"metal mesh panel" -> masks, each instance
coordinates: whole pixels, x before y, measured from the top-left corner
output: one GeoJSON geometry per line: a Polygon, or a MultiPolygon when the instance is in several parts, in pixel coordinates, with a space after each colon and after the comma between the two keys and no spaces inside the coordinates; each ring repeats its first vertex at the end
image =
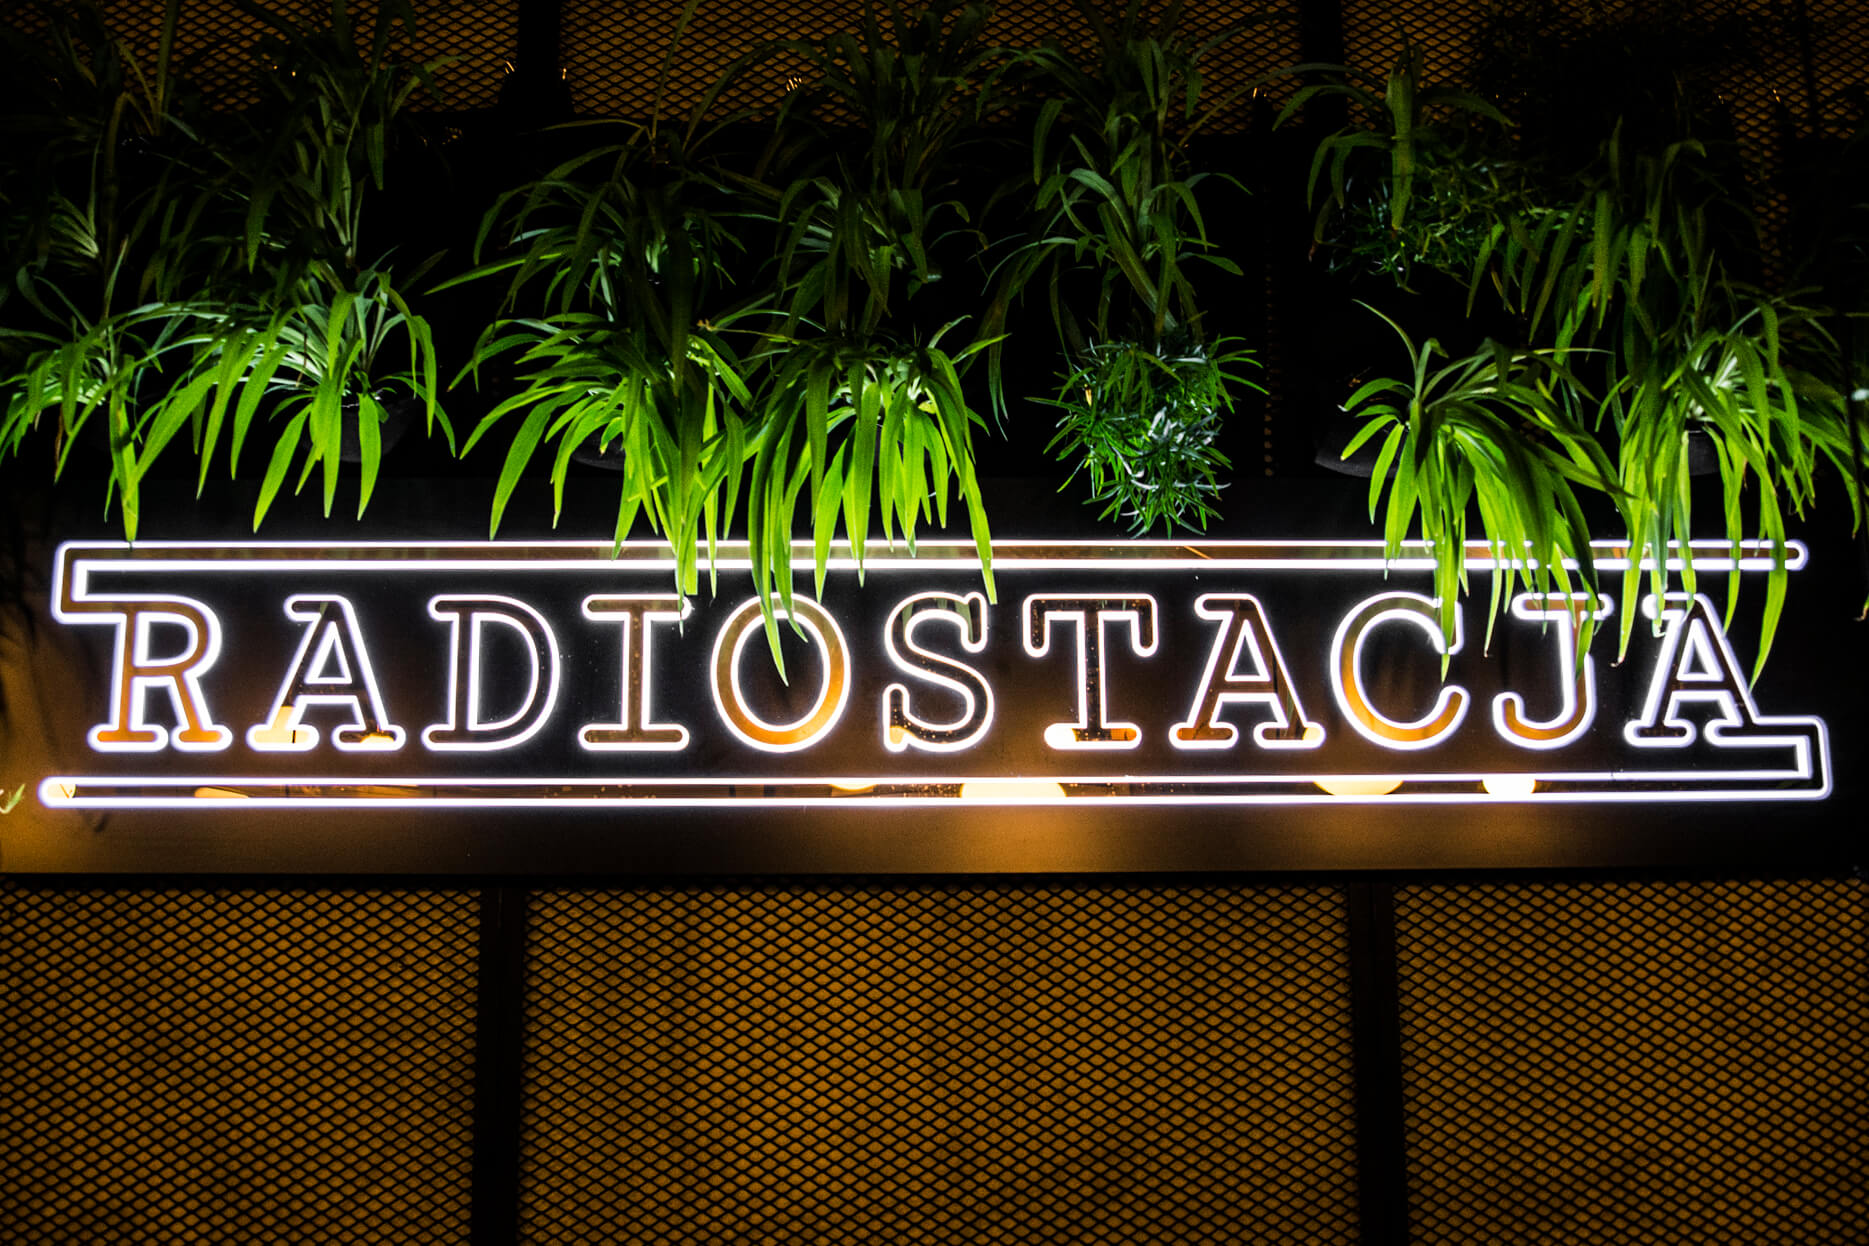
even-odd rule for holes
{"type": "Polygon", "coordinates": [[[9,1242],[443,1242],[465,1238],[468,1205],[475,920],[472,894],[296,891],[65,890],[0,884],[0,1239],[9,1242]]]}
{"type": "MultiPolygon", "coordinates": [[[[415,0],[416,23],[413,40],[392,40],[390,56],[404,60],[450,60],[434,72],[435,94],[422,89],[410,98],[412,106],[419,108],[475,109],[493,106],[508,64],[516,53],[518,0],[470,3],[465,0],[415,0]]],[[[258,96],[256,84],[266,65],[257,48],[272,29],[228,0],[186,0],[179,13],[174,55],[214,107],[235,108],[252,104],[258,96]]],[[[141,58],[154,62],[165,0],[103,0],[113,28],[130,40],[141,58]]],[[[330,19],[330,0],[265,0],[264,8],[280,17],[315,29],[330,19]]],[[[377,5],[364,0],[349,7],[361,41],[367,41],[374,28],[377,5]]]]}
{"type": "Polygon", "coordinates": [[[1869,93],[1869,8],[1859,0],[1806,0],[1805,5],[1813,30],[1812,72],[1819,115],[1823,129],[1835,135],[1847,134],[1853,125],[1868,120],[1869,93]]]}
{"type": "MultiPolygon", "coordinates": [[[[561,51],[575,106],[584,113],[644,116],[651,111],[658,76],[669,63],[662,99],[663,116],[684,116],[738,56],[769,40],[820,41],[836,33],[858,31],[868,4],[863,0],[808,0],[786,5],[758,6],[739,0],[705,0],[695,12],[672,59],[669,52],[684,0],[653,0],[625,6],[616,0],[563,0],[561,51]]],[[[1294,17],[1288,10],[1246,26],[1207,59],[1206,85],[1217,96],[1242,88],[1256,77],[1300,60],[1294,17]]],[[[996,5],[986,36],[989,45],[1032,48],[1053,40],[1068,50],[1085,55],[1095,46],[1090,28],[1072,6],[1015,0],[996,5]]],[[[798,61],[779,57],[748,71],[722,99],[725,106],[757,109],[776,104],[799,69],[798,61]]],[[[1183,8],[1182,31],[1197,43],[1269,12],[1243,0],[1194,0],[1183,8]]],[[[1239,129],[1250,116],[1244,102],[1216,129],[1239,129]]]]}
{"type": "Polygon", "coordinates": [[[1862,1176],[1869,1145],[1869,1017],[1863,1006],[1869,944],[1861,882],[1408,887],[1397,898],[1415,1243],[1566,1244],[1824,1243],[1833,1246],[1869,1242],[1869,1189],[1862,1176]]]}
{"type": "MultiPolygon", "coordinates": [[[[1722,69],[1713,90],[1758,188],[1761,222],[1768,249],[1776,250],[1785,221],[1786,200],[1767,189],[1780,174],[1785,123],[1805,116],[1802,62],[1797,29],[1773,0],[1701,0],[1697,3],[1658,3],[1654,0],[1559,0],[1541,5],[1522,0],[1440,0],[1428,7],[1401,9],[1372,0],[1347,0],[1342,13],[1346,63],[1381,76],[1399,61],[1406,39],[1421,55],[1425,82],[1461,81],[1465,69],[1474,61],[1487,15],[1504,9],[1519,15],[1541,10],[1546,29],[1571,32],[1630,20],[1683,22],[1705,31],[1724,25],[1738,60],[1722,69]]],[[[1819,34],[1825,41],[1821,62],[1830,68],[1834,90],[1844,80],[1862,80],[1866,46],[1847,49],[1837,36],[1847,34],[1848,19],[1819,34]]]]}
{"type": "Polygon", "coordinates": [[[1335,1243],[1355,1240],[1343,900],[1329,889],[865,887],[545,893],[535,897],[530,944],[522,1218],[526,1242],[1014,1242],[1335,1243]]]}

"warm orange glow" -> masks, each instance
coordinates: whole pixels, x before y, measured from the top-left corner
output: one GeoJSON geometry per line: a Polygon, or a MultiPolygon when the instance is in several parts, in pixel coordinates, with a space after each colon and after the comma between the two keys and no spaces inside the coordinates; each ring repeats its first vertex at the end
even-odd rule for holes
{"type": "Polygon", "coordinates": [[[1041,779],[988,779],[970,781],[962,785],[960,796],[961,800],[1001,804],[1021,804],[1062,800],[1065,794],[1061,785],[1055,782],[1041,779]]]}
{"type": "Polygon", "coordinates": [[[1389,776],[1373,776],[1352,778],[1331,778],[1317,780],[1317,785],[1328,793],[1338,796],[1378,796],[1392,793],[1402,785],[1404,778],[1389,776]]]}

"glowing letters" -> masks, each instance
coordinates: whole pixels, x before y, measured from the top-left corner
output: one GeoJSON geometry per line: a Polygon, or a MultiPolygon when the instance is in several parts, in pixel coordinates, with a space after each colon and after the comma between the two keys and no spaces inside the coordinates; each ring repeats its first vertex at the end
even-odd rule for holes
{"type": "Polygon", "coordinates": [[[819,692],[813,706],[797,721],[776,725],[759,718],[748,705],[741,682],[741,657],[749,640],[762,626],[758,598],[747,600],[731,615],[718,636],[710,666],[715,705],[723,721],[738,738],[757,749],[773,752],[792,752],[811,747],[836,725],[848,699],[850,662],[844,636],[832,616],[820,606],[800,596],[791,609],[774,607],[779,620],[794,619],[820,650],[823,669],[819,692]]]}
{"type": "MultiPolygon", "coordinates": [[[[1615,670],[1576,650],[1579,629],[1637,605],[1583,593],[1518,592],[1509,603],[1511,636],[1533,647],[1525,670],[1464,649],[1461,616],[1445,644],[1434,599],[1381,581],[1426,584],[1427,559],[1384,561],[1380,542],[1134,543],[1098,548],[1053,541],[996,545],[997,603],[980,590],[971,547],[923,547],[918,560],[873,546],[862,568],[833,558],[824,602],[800,595],[774,613],[809,648],[783,688],[766,657],[758,597],[685,598],[667,587],[667,547],[600,543],[360,545],[72,543],[59,549],[53,616],[94,639],[96,724],[61,748],[113,759],[111,775],[60,774],[38,787],[45,804],[98,808],[195,807],[197,791],[247,804],[582,805],[712,807],[745,804],[1288,804],[1385,801],[1817,800],[1830,792],[1828,736],[1820,718],[1762,716],[1712,600],[1683,591],[1638,603],[1661,630],[1637,632],[1633,661],[1615,670]]],[[[1771,557],[1721,546],[1693,558],[1702,570],[1766,571],[1771,557]]],[[[1597,572],[1627,566],[1627,550],[1602,548],[1597,572]]],[[[725,543],[722,581],[746,569],[725,543]]]]}
{"type": "Polygon", "coordinates": [[[286,617],[308,625],[266,720],[247,729],[247,745],[257,751],[307,751],[318,745],[319,729],[302,723],[305,708],[316,705],[349,708],[350,721],[332,731],[332,743],[344,751],[393,751],[404,746],[405,732],[389,722],[351,602],[341,596],[294,595],[285,602],[286,617]]]}
{"type": "Polygon", "coordinates": [[[1151,656],[1157,648],[1156,603],[1152,596],[1106,597],[1065,595],[1035,595],[1025,598],[1023,639],[1026,653],[1037,658],[1048,653],[1053,619],[1064,619],[1073,624],[1076,636],[1078,718],[1075,723],[1052,723],[1045,728],[1044,740],[1052,749],[1134,749],[1141,742],[1141,730],[1135,723],[1107,722],[1107,683],[1102,642],[1105,621],[1128,622],[1132,649],[1141,656],[1151,656]]]}
{"type": "Polygon", "coordinates": [[[1316,748],[1324,742],[1324,728],[1307,720],[1285,662],[1267,623],[1261,602],[1249,594],[1207,594],[1196,600],[1197,615],[1221,623],[1187,719],[1173,727],[1171,738],[1177,749],[1224,749],[1235,745],[1240,732],[1232,725],[1218,720],[1227,703],[1262,704],[1271,712],[1271,720],[1254,726],[1254,744],[1264,748],[1316,748]],[[1238,669],[1242,655],[1250,658],[1252,672],[1242,675],[1238,669]]]}
{"type": "Polygon", "coordinates": [[[670,594],[589,595],[581,604],[583,615],[594,620],[619,619],[622,627],[622,659],[619,721],[611,724],[589,724],[579,731],[579,742],[590,751],[670,751],[685,748],[691,735],[685,726],[649,721],[652,693],[652,649],[649,642],[650,628],[656,622],[682,622],[692,610],[686,599],[670,594]]]}
{"type": "Polygon", "coordinates": [[[1579,664],[1575,648],[1580,618],[1587,608],[1590,618],[1600,622],[1608,617],[1613,606],[1608,596],[1599,596],[1591,607],[1589,593],[1544,594],[1521,593],[1511,603],[1511,612],[1518,619],[1555,621],[1560,705],[1557,717],[1542,722],[1526,719],[1524,699],[1516,692],[1503,692],[1493,699],[1493,721],[1500,735],[1513,743],[1529,749],[1557,749],[1569,743],[1588,730],[1595,717],[1595,671],[1593,658],[1586,653],[1579,664]]]}
{"type": "Polygon", "coordinates": [[[1453,644],[1444,647],[1434,600],[1416,593],[1392,592],[1371,597],[1350,611],[1339,626],[1333,642],[1330,671],[1338,705],[1355,731],[1371,741],[1391,749],[1416,750],[1435,746],[1460,726],[1471,699],[1464,689],[1450,683],[1442,689],[1433,708],[1419,720],[1399,721],[1384,715],[1367,696],[1361,651],[1370,631],[1385,622],[1400,621],[1415,625],[1428,636],[1436,652],[1451,656],[1462,648],[1461,616],[1456,611],[1453,644]]]}
{"type": "Polygon", "coordinates": [[[222,646],[219,619],[199,600],[171,596],[83,595],[68,590],[54,613],[63,621],[80,624],[110,624],[115,626],[115,648],[112,664],[111,718],[88,732],[90,747],[104,752],[156,752],[168,747],[190,752],[220,751],[233,741],[231,730],[212,721],[200,684],[201,677],[214,665],[222,646]],[[179,654],[165,658],[154,657],[154,630],[159,623],[180,627],[188,637],[179,654]],[[174,730],[146,720],[148,694],[159,689],[167,692],[178,725],[174,730]]]}
{"type": "MultiPolygon", "coordinates": [[[[1711,703],[1720,716],[1706,725],[1706,736],[1716,744],[1744,744],[1753,736],[1775,741],[1779,733],[1763,729],[1750,690],[1710,601],[1702,594],[1668,593],[1658,614],[1667,623],[1642,714],[1624,729],[1629,744],[1651,748],[1682,748],[1694,743],[1697,728],[1681,714],[1683,704],[1695,702],[1711,703]]],[[[1657,601],[1652,593],[1643,598],[1642,612],[1650,620],[1657,618],[1657,601]]]]}
{"type": "Polygon", "coordinates": [[[883,695],[884,744],[892,753],[911,748],[934,752],[953,752],[973,747],[991,726],[994,708],[991,687],[976,668],[921,647],[914,633],[931,621],[947,621],[956,628],[964,651],[976,654],[984,650],[987,638],[987,601],[978,591],[964,596],[943,592],[926,592],[906,598],[892,610],[885,628],[885,649],[890,660],[900,671],[945,689],[961,699],[964,710],[955,721],[941,725],[913,714],[908,687],[899,683],[889,684],[883,695]]]}
{"type": "Polygon", "coordinates": [[[430,617],[450,624],[448,720],[423,729],[422,742],[430,749],[444,751],[491,751],[511,748],[535,736],[551,713],[558,694],[560,666],[556,637],[548,621],[533,607],[509,596],[437,596],[427,604],[430,617]],[[525,693],[506,717],[490,721],[484,718],[485,649],[483,641],[489,623],[511,631],[519,637],[529,662],[529,680],[525,693]]]}

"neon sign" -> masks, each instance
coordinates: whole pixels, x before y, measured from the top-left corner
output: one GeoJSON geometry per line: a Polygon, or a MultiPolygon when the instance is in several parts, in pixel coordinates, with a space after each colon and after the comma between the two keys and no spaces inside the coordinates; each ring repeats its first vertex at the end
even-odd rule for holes
{"type": "MultiPolygon", "coordinates": [[[[53,616],[95,642],[100,675],[82,764],[39,785],[46,806],[102,809],[255,807],[602,807],[1117,805],[1815,800],[1830,792],[1830,748],[1822,719],[1762,710],[1710,598],[1681,592],[1633,602],[1646,621],[1626,663],[1608,668],[1574,650],[1576,627],[1632,607],[1605,595],[1519,593],[1484,652],[1482,619],[1463,620],[1444,652],[1423,549],[1385,566],[1376,541],[1162,543],[1003,542],[994,547],[999,601],[988,603],[968,548],[924,546],[913,560],[877,546],[863,562],[834,555],[822,603],[801,594],[780,614],[790,682],[775,675],[744,549],[723,548],[718,596],[687,600],[668,591],[668,552],[653,543],[496,544],[68,543],[56,555],[53,616]]],[[[1765,551],[1713,543],[1678,552],[1704,572],[1769,568],[1765,551]]],[[[1625,552],[1602,545],[1599,571],[1626,566],[1625,552]]],[[[1468,569],[1490,571],[1489,551],[1473,546],[1468,569]]]]}

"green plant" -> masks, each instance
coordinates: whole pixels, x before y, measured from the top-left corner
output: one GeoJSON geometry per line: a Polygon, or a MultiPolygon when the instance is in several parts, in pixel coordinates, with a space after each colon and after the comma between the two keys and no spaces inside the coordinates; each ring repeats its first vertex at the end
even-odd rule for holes
{"type": "Polygon", "coordinates": [[[1323,73],[1327,80],[1301,87],[1286,104],[1275,124],[1283,125],[1318,100],[1339,100],[1355,109],[1350,121],[1318,142],[1310,167],[1306,196],[1316,212],[1313,238],[1406,286],[1418,262],[1465,277],[1501,218],[1520,209],[1528,193],[1523,170],[1503,147],[1503,131],[1511,123],[1497,107],[1474,93],[1444,83],[1423,83],[1419,51],[1406,42],[1401,56],[1383,80],[1345,67],[1317,64],[1296,65],[1288,73],[1323,73]],[[1355,170],[1372,155],[1382,169],[1361,187],[1352,184],[1355,170]]]}
{"type": "MultiPolygon", "coordinates": [[[[429,66],[398,63],[387,58],[393,30],[415,21],[408,0],[384,0],[370,40],[361,49],[344,0],[334,0],[326,26],[303,26],[245,0],[241,5],[275,32],[263,49],[272,66],[253,144],[230,155],[215,192],[238,206],[241,222],[232,271],[217,288],[218,328],[199,346],[194,375],[212,375],[219,390],[245,389],[231,428],[229,470],[236,471],[242,443],[260,415],[276,430],[254,516],[258,527],[303,448],[296,488],[320,468],[324,513],[334,505],[348,428],[353,429],[360,470],[358,514],[367,506],[381,468],[380,427],[387,403],[401,399],[421,400],[429,432],[438,424],[452,445],[453,432],[438,402],[439,366],[429,322],[410,305],[403,289],[421,278],[429,264],[418,265],[405,279],[392,268],[390,254],[369,251],[365,209],[385,186],[407,103],[418,88],[430,83],[429,66]],[[251,400],[256,388],[272,401],[251,400]]],[[[198,411],[192,434],[204,481],[220,432],[218,405],[198,411]]]]}
{"type": "Polygon", "coordinates": [[[991,57],[975,48],[983,8],[893,13],[888,40],[872,14],[860,34],[760,49],[808,58],[813,88],[866,115],[863,149],[845,150],[796,97],[778,115],[778,167],[735,173],[701,154],[712,131],[700,116],[678,138],[653,125],[600,152],[577,157],[503,198],[487,219],[475,280],[505,274],[510,317],[483,335],[465,375],[511,354],[519,388],[483,419],[469,445],[523,410],[495,495],[495,527],[541,443],[556,443],[550,478],[560,502],[574,452],[591,441],[620,447],[623,484],[615,532],[621,542],[640,516],[674,544],[680,590],[696,591],[701,541],[712,563],[717,540],[743,511],[774,656],[778,654],[775,606],[793,603],[792,540],[801,499],[806,500],[818,592],[839,526],[860,565],[875,511],[887,540],[913,543],[919,520],[947,520],[950,487],[962,498],[990,588],[990,537],[974,466],[973,425],[959,375],[973,350],[943,350],[945,327],[919,328],[909,303],[939,277],[946,222],[966,220],[949,194],[951,146],[985,102],[979,91],[991,57]],[[779,238],[774,261],[744,292],[728,288],[726,258],[744,251],[743,236],[771,229],[779,238]]]}
{"type": "Polygon", "coordinates": [[[1153,350],[1129,342],[1088,346],[1079,365],[1066,376],[1059,398],[1048,401],[1063,412],[1049,451],[1072,458],[1089,479],[1092,501],[1105,504],[1100,518],[1124,517],[1136,533],[1189,520],[1202,525],[1216,513],[1213,504],[1223,486],[1218,473],[1231,465],[1216,445],[1225,414],[1233,408],[1230,387],[1260,388],[1242,374],[1228,371],[1253,360],[1235,339],[1219,339],[1209,348],[1190,342],[1170,343],[1153,350]]]}
{"type": "MultiPolygon", "coordinates": [[[[1619,466],[1613,493],[1631,545],[1647,557],[1650,592],[1663,593],[1673,577],[1663,552],[1692,533],[1692,440],[1708,446],[1721,487],[1723,528],[1729,541],[1739,542],[1749,528],[1746,500],[1751,497],[1751,521],[1773,549],[1758,662],[1768,655],[1786,589],[1785,552],[1787,514],[1803,514],[1816,496],[1816,466],[1826,459],[1851,478],[1842,410],[1800,402],[1784,343],[1825,337],[1816,311],[1787,296],[1772,294],[1731,278],[1713,218],[1732,206],[1727,192],[1706,166],[1703,145],[1686,140],[1654,154],[1628,152],[1617,133],[1609,138],[1581,196],[1572,204],[1539,209],[1496,223],[1470,278],[1473,294],[1484,284],[1554,347],[1561,361],[1584,347],[1602,394],[1596,425],[1616,449],[1619,466]]],[[[1638,558],[1624,574],[1623,596],[1632,599],[1642,572],[1638,558]]],[[[1635,616],[1623,615],[1621,647],[1626,652],[1635,616]]],[[[1679,573],[1690,590],[1696,578],[1690,562],[1679,573]]],[[[1729,614],[1737,601],[1737,570],[1732,573],[1729,614]]]]}
{"type": "Polygon", "coordinates": [[[919,518],[946,522],[950,483],[964,505],[991,595],[990,533],[976,474],[973,429],[984,422],[963,394],[961,374],[986,343],[948,352],[940,343],[957,326],[921,320],[919,297],[976,249],[959,183],[980,121],[1002,107],[1006,55],[981,41],[989,12],[985,5],[939,0],[919,9],[888,8],[886,28],[871,11],[858,31],[816,43],[790,41],[761,51],[788,54],[808,66],[801,89],[788,97],[775,122],[779,146],[792,154],[775,172],[788,181],[765,191],[780,238],[772,302],[784,314],[768,331],[755,398],[765,433],[756,450],[754,482],[771,482],[752,529],[782,595],[789,592],[789,535],[792,529],[794,480],[809,484],[817,587],[838,519],[860,566],[872,508],[879,512],[884,538],[893,543],[897,522],[911,551],[919,518]],[[822,103],[855,118],[862,141],[852,144],[816,117],[822,103]]]}
{"type": "MultiPolygon", "coordinates": [[[[1819,464],[1831,463],[1849,480],[1861,475],[1849,456],[1852,426],[1840,405],[1801,399],[1793,352],[1828,339],[1814,308],[1736,279],[1759,246],[1727,159],[1690,135],[1654,148],[1630,147],[1616,122],[1587,166],[1554,179],[1553,153],[1505,146],[1503,127],[1474,143],[1469,119],[1505,122],[1489,104],[1451,88],[1423,89],[1413,57],[1405,57],[1380,94],[1334,82],[1311,88],[1299,100],[1346,93],[1365,109],[1365,122],[1326,137],[1313,160],[1313,184],[1328,169],[1331,189],[1321,221],[1337,210],[1350,225],[1343,245],[1404,281],[1411,263],[1423,260],[1465,283],[1469,310],[1484,296],[1515,320],[1525,346],[1489,347],[1433,375],[1460,389],[1479,382],[1518,401],[1531,391],[1554,403],[1538,417],[1492,427],[1519,435],[1522,453],[1465,453],[1465,466],[1397,479],[1388,487],[1391,546],[1417,511],[1435,550],[1439,585],[1459,584],[1465,509],[1474,504],[1489,544],[1547,550],[1585,537],[1573,488],[1602,492],[1616,505],[1633,551],[1621,590],[1633,602],[1645,576],[1651,593],[1664,593],[1676,576],[1693,588],[1692,561],[1671,568],[1667,551],[1692,533],[1694,445],[1703,445],[1719,478],[1723,527],[1735,544],[1754,525],[1772,549],[1758,662],[1768,655],[1786,589],[1786,523],[1814,501],[1819,464]],[[1580,468],[1557,483],[1528,470],[1541,457],[1580,468]],[[1357,182],[1356,163],[1366,151],[1377,156],[1384,176],[1357,182]],[[1505,378],[1535,362],[1540,380],[1528,392],[1505,378]],[[1387,237],[1370,227],[1367,215],[1375,203],[1387,206],[1387,237]]],[[[1427,402],[1423,365],[1411,346],[1416,380],[1371,382],[1348,405],[1354,412],[1376,393],[1410,393],[1416,406],[1427,402]]],[[[1354,444],[1391,425],[1390,444],[1403,435],[1399,415],[1369,409],[1374,420],[1354,444]]],[[[1620,647],[1626,653],[1637,611],[1622,612],[1620,647]]],[[[1736,569],[1729,590],[1729,618],[1738,598],[1736,569]]],[[[1426,425],[1412,434],[1418,448],[1431,440],[1426,425]]]]}
{"type": "Polygon", "coordinates": [[[632,141],[574,157],[536,182],[504,195],[482,225],[481,248],[497,231],[509,254],[489,260],[463,281],[508,274],[507,308],[526,302],[543,314],[499,320],[484,333],[462,375],[469,375],[515,351],[519,388],[485,415],[468,440],[468,449],[514,412],[526,415],[509,446],[495,494],[490,528],[496,531],[526,466],[542,443],[556,443],[550,472],[557,516],[574,451],[589,443],[621,450],[623,474],[615,531],[620,543],[641,514],[676,550],[678,584],[685,593],[697,589],[697,544],[704,534],[710,556],[730,522],[755,434],[744,415],[752,399],[740,359],[724,334],[743,313],[723,301],[727,256],[740,247],[723,212],[725,188],[699,167],[637,134],[632,141]]]}
{"type": "MultiPolygon", "coordinates": [[[[259,524],[303,449],[299,485],[322,466],[324,510],[332,509],[348,427],[361,463],[360,513],[380,470],[382,404],[399,392],[423,398],[430,427],[449,428],[435,401],[438,365],[429,326],[404,298],[387,258],[363,252],[365,205],[384,185],[398,115],[426,71],[385,60],[392,22],[411,20],[407,0],[388,0],[367,50],[360,55],[343,1],[334,0],[329,28],[303,28],[251,4],[244,6],[275,28],[268,99],[244,127],[229,123],[210,137],[178,124],[166,111],[179,93],[168,64],[178,0],[168,0],[159,65],[152,77],[109,39],[86,83],[116,82],[115,95],[98,90],[108,121],[69,120],[92,145],[75,190],[66,191],[55,168],[42,222],[21,231],[29,246],[14,284],[41,322],[6,328],[17,355],[0,430],[0,453],[16,452],[46,413],[55,413],[55,470],[62,470],[94,416],[104,416],[111,487],[131,539],[139,532],[141,486],[159,456],[187,428],[203,488],[226,429],[230,475],[251,432],[264,423],[276,429],[254,519],[259,524]],[[148,142],[132,163],[141,180],[128,181],[119,171],[127,119],[148,142]]],[[[54,39],[54,47],[75,56],[80,42],[54,39]]]]}
{"type": "Polygon", "coordinates": [[[137,533],[140,481],[152,457],[144,433],[173,388],[177,360],[192,343],[193,318],[201,305],[179,275],[170,233],[178,207],[198,187],[200,147],[196,134],[171,115],[186,86],[172,75],[169,55],[180,3],[168,0],[162,11],[159,55],[153,68],[143,64],[94,4],[45,6],[46,35],[39,45],[9,40],[9,50],[22,54],[15,68],[32,84],[3,126],[11,138],[0,174],[0,218],[9,272],[0,286],[0,356],[5,405],[0,412],[0,456],[18,453],[48,414],[53,418],[53,473],[62,474],[79,446],[94,443],[107,457],[110,494],[119,504],[127,534],[137,533]]]}
{"type": "MultiPolygon", "coordinates": [[[[1228,384],[1248,384],[1237,370],[1253,361],[1251,353],[1230,339],[1209,350],[1190,272],[1199,264],[1237,275],[1237,268],[1209,240],[1198,198],[1203,183],[1213,179],[1243,190],[1235,177],[1192,170],[1186,143],[1231,100],[1203,99],[1200,58],[1213,43],[1190,48],[1177,32],[1179,4],[1146,21],[1139,0],[1132,0],[1116,24],[1087,6],[1081,6],[1099,36],[1100,60],[1094,69],[1079,66],[1054,48],[1029,55],[1049,96],[1039,107],[1033,129],[1029,235],[1000,265],[986,326],[993,337],[1002,334],[1012,308],[1033,286],[1043,288],[1067,361],[1053,405],[1065,413],[1051,448],[1078,458],[1105,516],[1124,513],[1136,529],[1207,522],[1227,461],[1214,444],[1221,416],[1232,407],[1228,384]]],[[[995,341],[988,364],[995,401],[1001,402],[1003,348],[995,341]]]]}
{"type": "MultiPolygon", "coordinates": [[[[1344,407],[1365,422],[1344,453],[1346,458],[1375,436],[1383,438],[1368,497],[1372,521],[1384,494],[1388,498],[1383,523],[1386,557],[1397,557],[1403,541],[1416,526],[1435,552],[1434,586],[1444,636],[1453,640],[1457,602],[1467,587],[1466,560],[1470,512],[1476,512],[1485,543],[1494,554],[1488,632],[1520,583],[1541,593],[1572,590],[1572,565],[1579,584],[1593,593],[1597,587],[1588,527],[1577,490],[1613,490],[1617,470],[1574,407],[1578,383],[1549,352],[1516,351],[1490,341],[1470,355],[1434,366],[1445,353],[1433,338],[1419,348],[1402,328],[1384,316],[1403,343],[1410,366],[1402,377],[1380,377],[1359,387],[1344,407]]],[[[1593,624],[1586,614],[1580,621],[1580,647],[1588,645],[1593,624]]]]}

